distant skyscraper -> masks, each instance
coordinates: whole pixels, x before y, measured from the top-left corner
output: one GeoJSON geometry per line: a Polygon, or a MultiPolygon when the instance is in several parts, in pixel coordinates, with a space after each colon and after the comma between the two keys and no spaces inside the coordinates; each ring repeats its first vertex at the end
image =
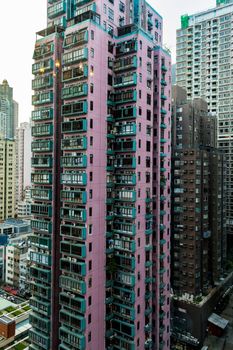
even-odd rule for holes
{"type": "Polygon", "coordinates": [[[11,140],[1,139],[0,137],[0,221],[10,218],[14,217],[15,213],[15,176],[16,178],[15,169],[15,141],[11,140]]]}
{"type": "Polygon", "coordinates": [[[84,350],[125,349],[170,349],[170,146],[171,69],[170,56],[162,47],[162,18],[146,1],[116,1],[102,2],[62,1],[58,3],[48,0],[48,27],[37,34],[32,71],[34,75],[32,102],[35,108],[32,114],[32,184],[32,216],[32,227],[33,231],[30,274],[32,296],[30,321],[33,327],[30,331],[31,349],[80,349],[84,350]]]}
{"type": "Polygon", "coordinates": [[[26,187],[31,186],[31,166],[30,162],[31,158],[31,126],[29,122],[25,122],[20,124],[19,128],[16,129],[16,150],[17,172],[17,201],[23,201],[24,197],[24,191],[26,187]]]}
{"type": "MultiPolygon", "coordinates": [[[[173,125],[172,132],[172,228],[172,286],[175,299],[182,300],[183,305],[177,301],[174,308],[175,312],[173,316],[178,314],[178,308],[185,310],[186,316],[182,313],[181,320],[189,316],[189,305],[194,301],[193,310],[197,304],[197,296],[206,295],[212,291],[215,286],[219,285],[225,271],[226,257],[226,232],[225,199],[226,194],[224,181],[225,171],[224,155],[216,147],[216,118],[208,114],[208,107],[206,102],[200,99],[195,99],[191,101],[186,101],[186,91],[175,85],[173,89],[172,114],[173,125]],[[184,304],[189,294],[189,303],[184,304]]],[[[208,316],[203,302],[192,315],[193,321],[191,325],[189,321],[181,327],[182,321],[177,328],[179,334],[185,335],[184,331],[192,333],[202,328],[197,338],[201,342],[205,333],[208,316]],[[199,325],[193,325],[203,312],[203,322],[199,325]]],[[[173,329],[177,325],[174,320],[173,329]]],[[[190,340],[187,335],[186,340],[190,340]]]]}
{"type": "Polygon", "coordinates": [[[208,104],[208,111],[217,116],[217,123],[218,145],[226,154],[226,162],[227,168],[224,182],[227,186],[226,199],[227,233],[233,235],[233,130],[233,102],[232,95],[233,91],[232,78],[232,71],[233,67],[232,54],[233,37],[231,28],[233,17],[233,1],[221,0],[217,0],[215,8],[209,9],[190,16],[186,15],[181,17],[181,28],[177,32],[177,85],[186,89],[188,99],[200,97],[206,100],[208,104]]]}
{"type": "Polygon", "coordinates": [[[13,99],[13,88],[11,88],[6,80],[4,80],[0,86],[0,133],[4,138],[13,139],[15,136],[15,132],[18,122],[18,104],[13,99]]]}

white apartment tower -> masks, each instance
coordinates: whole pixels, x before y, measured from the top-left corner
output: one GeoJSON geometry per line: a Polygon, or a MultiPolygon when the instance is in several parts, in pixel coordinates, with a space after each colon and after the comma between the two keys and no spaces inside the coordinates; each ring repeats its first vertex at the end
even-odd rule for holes
{"type": "Polygon", "coordinates": [[[207,101],[209,112],[217,116],[217,125],[218,147],[226,153],[227,173],[225,180],[227,188],[227,219],[226,221],[228,234],[233,234],[233,61],[232,57],[233,37],[233,0],[216,0],[216,7],[190,16],[186,15],[181,17],[181,29],[177,29],[177,67],[176,71],[177,85],[186,89],[188,99],[192,99],[200,97],[207,101]]]}

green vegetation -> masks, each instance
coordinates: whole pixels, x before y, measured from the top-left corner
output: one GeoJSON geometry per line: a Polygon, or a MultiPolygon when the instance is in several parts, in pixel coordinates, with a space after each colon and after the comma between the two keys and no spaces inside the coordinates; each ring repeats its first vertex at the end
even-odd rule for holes
{"type": "Polygon", "coordinates": [[[20,343],[14,346],[14,348],[16,350],[23,350],[28,346],[24,344],[26,343],[20,343]]]}
{"type": "Polygon", "coordinates": [[[5,309],[3,310],[6,311],[8,313],[9,313],[16,310],[17,309],[11,306],[10,306],[5,309]]]}
{"type": "Polygon", "coordinates": [[[16,310],[13,312],[12,313],[13,316],[18,316],[22,314],[24,312],[20,310],[16,310]]]}
{"type": "Polygon", "coordinates": [[[31,310],[30,306],[27,305],[21,308],[26,311],[27,311],[31,310]]]}

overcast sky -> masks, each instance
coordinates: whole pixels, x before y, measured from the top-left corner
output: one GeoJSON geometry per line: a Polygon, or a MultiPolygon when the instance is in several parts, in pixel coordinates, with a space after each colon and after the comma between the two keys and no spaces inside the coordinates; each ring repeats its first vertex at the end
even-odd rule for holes
{"type": "MultiPolygon", "coordinates": [[[[14,89],[14,99],[19,102],[19,114],[20,122],[29,120],[31,108],[31,69],[33,49],[35,40],[35,33],[46,26],[46,0],[1,0],[0,21],[0,83],[3,79],[7,79],[9,83],[14,89]]],[[[190,14],[215,6],[215,0],[149,0],[149,3],[163,16],[164,22],[164,44],[173,51],[173,62],[175,58],[175,34],[176,30],[180,25],[180,15],[186,13],[190,14]]]]}

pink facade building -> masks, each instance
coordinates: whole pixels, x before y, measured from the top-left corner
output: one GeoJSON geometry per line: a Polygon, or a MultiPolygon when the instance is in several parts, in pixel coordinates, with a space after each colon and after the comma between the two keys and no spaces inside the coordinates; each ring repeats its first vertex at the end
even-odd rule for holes
{"type": "Polygon", "coordinates": [[[144,1],[121,1],[117,0],[99,1],[60,1],[48,0],[48,27],[37,34],[33,68],[34,80],[32,141],[32,197],[33,231],[31,261],[31,300],[32,312],[30,318],[32,326],[30,332],[31,350],[53,349],[108,350],[170,349],[170,141],[170,105],[171,67],[169,54],[162,49],[162,17],[144,1]]]}

